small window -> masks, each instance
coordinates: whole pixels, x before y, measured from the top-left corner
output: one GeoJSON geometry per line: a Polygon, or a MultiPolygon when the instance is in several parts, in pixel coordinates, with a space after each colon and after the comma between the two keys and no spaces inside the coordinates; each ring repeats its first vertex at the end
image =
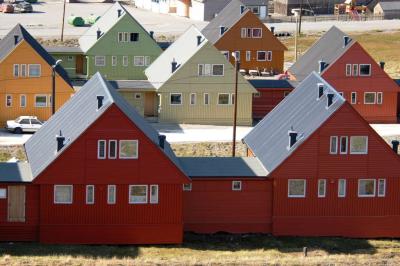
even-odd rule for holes
{"type": "Polygon", "coordinates": [[[21,64],[21,77],[26,77],[27,73],[26,72],[26,64],[21,64]]]}
{"type": "Polygon", "coordinates": [[[357,102],[357,92],[352,92],[351,95],[351,104],[356,104],[357,102]]]}
{"type": "Polygon", "coordinates": [[[54,188],[54,203],[57,204],[72,204],[73,198],[73,189],[72,185],[55,185],[54,188]]]}
{"type": "Polygon", "coordinates": [[[144,56],[134,56],[134,66],[144,66],[144,56]]]}
{"type": "Polygon", "coordinates": [[[126,67],[129,65],[128,60],[128,56],[123,56],[123,66],[126,67]]]}
{"type": "Polygon", "coordinates": [[[199,64],[198,67],[198,76],[204,76],[204,64],[199,64]]]}
{"type": "Polygon", "coordinates": [[[190,105],[195,105],[196,103],[196,93],[191,93],[190,96],[190,105]]]}
{"type": "Polygon", "coordinates": [[[26,107],[26,95],[20,95],[20,107],[26,107]]]}
{"type": "Polygon", "coordinates": [[[215,76],[223,76],[224,74],[224,65],[222,64],[214,64],[216,65],[212,65],[212,75],[215,76]]]}
{"type": "Polygon", "coordinates": [[[3,188],[0,188],[0,199],[4,199],[7,198],[7,189],[3,188]]]}
{"type": "Polygon", "coordinates": [[[386,191],[386,179],[379,179],[378,182],[378,197],[385,197],[386,191]]]}
{"type": "Polygon", "coordinates": [[[255,14],[259,14],[259,6],[253,6],[249,7],[251,11],[255,14]]]}
{"type": "Polygon", "coordinates": [[[267,61],[272,61],[272,51],[267,51],[267,61]]]}
{"type": "Polygon", "coordinates": [[[145,66],[149,66],[151,62],[151,60],[150,56],[145,56],[145,66]]]}
{"type": "Polygon", "coordinates": [[[12,95],[6,95],[6,107],[12,107],[12,95]]]}
{"type": "Polygon", "coordinates": [[[87,185],[86,188],[86,204],[94,204],[94,198],[95,194],[94,189],[95,191],[94,185],[87,185]]]}
{"type": "Polygon", "coordinates": [[[367,154],[368,152],[368,137],[366,136],[351,136],[350,139],[350,154],[367,154]]]}
{"type": "Polygon", "coordinates": [[[330,154],[337,154],[338,150],[337,151],[338,143],[338,137],[336,136],[331,136],[330,139],[330,154]]]}
{"type": "Polygon", "coordinates": [[[19,65],[18,64],[14,64],[13,67],[13,73],[14,77],[19,77],[19,65]]]}
{"type": "Polygon", "coordinates": [[[241,191],[242,189],[242,182],[240,181],[232,181],[232,190],[235,191],[241,191]]]}
{"type": "Polygon", "coordinates": [[[108,157],[110,159],[116,159],[117,157],[117,141],[115,140],[109,140],[109,144],[108,157]]]}
{"type": "Polygon", "coordinates": [[[338,184],[338,197],[345,197],[346,195],[346,180],[344,179],[339,179],[338,184]]]}
{"type": "Polygon", "coordinates": [[[122,33],[124,34],[124,42],[128,42],[128,39],[129,33],[127,32],[122,33]]]}
{"type": "Polygon", "coordinates": [[[338,94],[342,97],[344,97],[344,93],[342,92],[338,92],[338,94]]]}
{"type": "Polygon", "coordinates": [[[68,56],[67,59],[67,61],[73,61],[73,56],[68,56]]]}
{"type": "Polygon", "coordinates": [[[247,29],[245,28],[241,28],[241,38],[247,38],[247,29]]]}
{"type": "Polygon", "coordinates": [[[98,140],[98,147],[97,158],[100,159],[105,159],[106,157],[106,141],[104,140],[98,140]]]}
{"type": "Polygon", "coordinates": [[[95,56],[95,66],[105,66],[105,56],[95,56]]]}
{"type": "Polygon", "coordinates": [[[229,51],[221,51],[221,52],[225,57],[228,61],[229,59],[229,51]]]}
{"type": "Polygon", "coordinates": [[[374,92],[365,92],[364,95],[364,104],[375,104],[376,102],[376,93],[374,92]]]}
{"type": "Polygon", "coordinates": [[[284,98],[288,96],[290,93],[289,91],[285,91],[283,96],[284,98]]]}
{"type": "Polygon", "coordinates": [[[159,195],[159,186],[157,185],[150,185],[150,203],[153,204],[158,204],[159,200],[158,197],[159,199],[158,193],[159,195]]]}
{"type": "Polygon", "coordinates": [[[142,94],[140,93],[135,93],[135,95],[134,96],[136,100],[140,100],[142,97],[141,98],[142,94]]]}
{"type": "Polygon", "coordinates": [[[253,98],[260,98],[261,96],[261,92],[257,91],[259,92],[253,94],[253,98]]]}
{"type": "Polygon", "coordinates": [[[353,64],[353,74],[352,72],[353,76],[358,76],[358,65],[357,64],[353,64]]]}
{"type": "Polygon", "coordinates": [[[173,105],[181,105],[182,103],[182,94],[180,93],[171,93],[170,96],[170,104],[173,105]]]}
{"type": "Polygon", "coordinates": [[[208,93],[204,93],[204,105],[209,105],[209,94],[208,93]]]}
{"type": "Polygon", "coordinates": [[[347,154],[348,138],[347,136],[341,136],[340,139],[340,154],[347,154]]]}
{"type": "Polygon", "coordinates": [[[222,94],[218,94],[218,104],[221,105],[228,105],[229,103],[230,94],[226,93],[220,93],[222,94]]]}
{"type": "Polygon", "coordinates": [[[240,61],[240,51],[235,51],[235,56],[236,60],[240,61]]]}
{"type": "Polygon", "coordinates": [[[288,182],[288,197],[291,198],[303,198],[305,197],[306,189],[306,180],[302,179],[289,179],[288,182]]]}
{"type": "Polygon", "coordinates": [[[192,184],[190,183],[186,184],[183,184],[183,191],[192,191],[192,184]]]}
{"type": "Polygon", "coordinates": [[[358,197],[375,197],[375,190],[376,192],[375,183],[375,179],[360,179],[358,182],[358,197]]]}
{"type": "Polygon", "coordinates": [[[139,33],[130,33],[130,40],[131,42],[135,42],[139,41],[139,33]]]}
{"type": "Polygon", "coordinates": [[[371,65],[369,64],[360,64],[359,69],[359,76],[370,76],[371,74],[371,65]]]}
{"type": "Polygon", "coordinates": [[[251,51],[246,51],[246,61],[251,61],[251,51]]]}
{"type": "Polygon", "coordinates": [[[326,179],[319,179],[318,182],[318,197],[321,198],[326,197],[326,179]]]}
{"type": "Polygon", "coordinates": [[[137,159],[138,157],[138,140],[120,140],[119,144],[119,158],[122,159],[137,159]]]}
{"type": "Polygon", "coordinates": [[[352,66],[351,64],[346,64],[346,76],[351,76],[352,66]]]}
{"type": "Polygon", "coordinates": [[[117,66],[117,56],[112,56],[112,66],[117,66]]]}
{"type": "Polygon", "coordinates": [[[28,67],[28,73],[29,77],[40,77],[41,75],[41,65],[39,64],[29,64],[28,67]]]}
{"type": "Polygon", "coordinates": [[[230,104],[234,105],[235,103],[235,94],[231,94],[230,104]]]}
{"type": "Polygon", "coordinates": [[[143,204],[147,203],[147,189],[148,189],[147,185],[130,185],[129,188],[129,203],[132,204],[143,204]]]}
{"type": "Polygon", "coordinates": [[[383,102],[383,92],[377,92],[377,104],[382,104],[383,102]]]}
{"type": "Polygon", "coordinates": [[[267,57],[266,59],[266,52],[264,51],[257,51],[257,61],[266,61],[267,57]]]}
{"type": "Polygon", "coordinates": [[[118,32],[118,42],[123,42],[123,32],[118,32]]]}
{"type": "Polygon", "coordinates": [[[47,107],[47,95],[36,95],[35,98],[35,107],[47,107]]]}
{"type": "Polygon", "coordinates": [[[110,204],[115,204],[116,202],[116,186],[114,185],[108,185],[107,190],[107,203],[110,204]]]}
{"type": "Polygon", "coordinates": [[[252,31],[252,38],[261,38],[262,36],[262,29],[260,28],[253,28],[252,31]]]}

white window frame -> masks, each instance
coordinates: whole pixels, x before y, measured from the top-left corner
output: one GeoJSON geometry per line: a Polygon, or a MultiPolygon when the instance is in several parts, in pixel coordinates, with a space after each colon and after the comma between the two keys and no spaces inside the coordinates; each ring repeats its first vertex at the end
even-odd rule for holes
{"type": "Polygon", "coordinates": [[[330,136],[330,148],[329,153],[332,154],[338,154],[338,148],[339,140],[338,136],[330,136]],[[332,151],[332,140],[335,139],[336,139],[336,144],[335,151],[332,151]]]}
{"type": "Polygon", "coordinates": [[[226,106],[230,105],[231,97],[229,93],[218,93],[217,105],[224,106],[226,106]],[[228,95],[228,103],[224,104],[220,104],[219,99],[220,95],[228,95]]]}
{"type": "Polygon", "coordinates": [[[371,64],[359,64],[358,71],[360,77],[364,77],[371,76],[372,69],[371,64]],[[361,66],[369,66],[369,73],[367,74],[361,74],[361,66]]]}
{"type": "Polygon", "coordinates": [[[105,140],[98,140],[97,143],[97,159],[106,159],[107,155],[107,141],[105,140]],[[104,156],[100,156],[100,143],[104,143],[104,156]]]}
{"type": "Polygon", "coordinates": [[[236,100],[235,95],[233,92],[231,95],[230,93],[230,103],[228,104],[233,105],[235,104],[235,98],[236,100]]]}
{"type": "Polygon", "coordinates": [[[380,197],[385,197],[386,195],[386,179],[382,178],[380,178],[379,180],[378,178],[377,191],[377,196],[380,197]],[[380,186],[380,183],[383,182],[383,191],[381,191],[379,190],[380,186]]]}
{"type": "Polygon", "coordinates": [[[267,51],[259,50],[261,51],[257,51],[257,60],[258,62],[262,62],[267,61],[267,51]],[[264,53],[265,59],[264,60],[260,59],[259,58],[259,54],[262,54],[260,53],[264,53]]]}
{"type": "Polygon", "coordinates": [[[29,64],[28,67],[28,76],[31,77],[41,77],[41,65],[39,64],[29,64]],[[38,75],[31,75],[31,67],[33,67],[34,66],[38,66],[38,75]]]}
{"type": "Polygon", "coordinates": [[[123,56],[122,59],[122,63],[123,67],[128,67],[129,65],[129,57],[127,56],[123,56]]]}
{"type": "Polygon", "coordinates": [[[95,66],[98,67],[102,67],[106,65],[106,57],[104,56],[95,56],[94,60],[95,62],[95,66]],[[97,60],[105,60],[101,63],[97,60]]]}
{"type": "Polygon", "coordinates": [[[54,185],[53,190],[53,203],[56,204],[72,204],[73,202],[73,185],[54,185]],[[65,202],[57,202],[56,199],[56,189],[59,187],[70,187],[71,189],[71,201],[65,202]]]}
{"type": "Polygon", "coordinates": [[[357,104],[357,92],[351,92],[351,104],[357,104]],[[354,98],[354,102],[353,99],[353,94],[355,96],[354,98]]]}
{"type": "Polygon", "coordinates": [[[117,56],[112,56],[112,66],[117,66],[117,56]]]}
{"type": "Polygon", "coordinates": [[[67,61],[73,61],[73,56],[67,56],[67,61]]]}
{"type": "Polygon", "coordinates": [[[186,183],[188,184],[183,184],[183,191],[192,191],[192,183],[186,183]]]}
{"type": "Polygon", "coordinates": [[[19,77],[20,72],[19,65],[20,64],[13,64],[13,76],[15,77],[19,77]]]}
{"type": "Polygon", "coordinates": [[[375,197],[376,193],[376,179],[368,178],[362,178],[364,179],[359,179],[358,182],[358,197],[362,198],[366,198],[375,197]],[[369,195],[364,195],[360,194],[360,185],[362,181],[373,181],[374,186],[373,190],[373,194],[369,195]]]}
{"type": "Polygon", "coordinates": [[[128,198],[129,204],[147,204],[148,202],[148,185],[129,185],[129,189],[128,193],[129,191],[128,198]],[[145,187],[146,191],[145,202],[133,202],[133,200],[131,200],[131,191],[133,187],[145,187]]]}
{"type": "Polygon", "coordinates": [[[352,76],[358,76],[359,74],[359,69],[358,64],[353,64],[352,67],[352,76]]]}
{"type": "Polygon", "coordinates": [[[224,76],[224,71],[225,73],[224,68],[224,64],[212,64],[211,67],[211,75],[214,76],[221,77],[219,76],[224,76]],[[214,74],[214,66],[222,66],[222,74],[218,75],[214,74]]]}
{"type": "Polygon", "coordinates": [[[379,105],[383,104],[383,92],[377,92],[376,99],[376,104],[380,104],[379,105]]]}
{"type": "Polygon", "coordinates": [[[288,179],[288,198],[305,198],[306,196],[306,192],[307,184],[306,179],[288,179]],[[304,194],[302,195],[290,195],[290,183],[293,181],[302,181],[305,183],[303,184],[304,190],[304,194]]]}
{"type": "Polygon", "coordinates": [[[6,94],[5,101],[6,99],[5,104],[5,105],[8,109],[9,108],[13,106],[13,98],[11,94],[6,94]],[[10,99],[10,105],[8,105],[8,101],[9,103],[8,99],[10,99]]]}
{"type": "Polygon", "coordinates": [[[88,205],[93,205],[95,202],[95,186],[93,185],[86,185],[85,202],[88,205]],[[89,192],[90,188],[91,188],[93,192],[91,193],[93,193],[92,197],[92,201],[90,201],[88,200],[89,196],[89,192]]]}
{"type": "Polygon", "coordinates": [[[175,106],[179,106],[183,104],[183,94],[181,93],[170,93],[169,102],[170,105],[175,106]],[[180,103],[172,103],[171,99],[172,95],[180,95],[181,99],[180,103]]]}
{"type": "Polygon", "coordinates": [[[118,141],[114,139],[108,141],[108,159],[117,159],[118,155],[118,141]],[[115,156],[111,156],[111,143],[115,143],[115,149],[114,147],[115,156]]]}
{"type": "Polygon", "coordinates": [[[196,100],[197,96],[196,93],[190,93],[190,99],[189,104],[192,105],[196,105],[196,104],[197,98],[196,100]]]}
{"type": "Polygon", "coordinates": [[[352,64],[346,64],[346,66],[345,73],[347,77],[353,76],[352,75],[352,64]]]}
{"type": "Polygon", "coordinates": [[[247,38],[247,28],[241,28],[241,38],[247,38]]]}
{"type": "Polygon", "coordinates": [[[246,59],[247,63],[249,61],[251,61],[251,51],[246,51],[246,59]]]}
{"type": "Polygon", "coordinates": [[[338,182],[338,197],[341,198],[345,198],[347,193],[347,180],[345,179],[339,179],[338,182]],[[340,193],[340,184],[343,183],[343,194],[340,193]]]}
{"type": "Polygon", "coordinates": [[[25,108],[27,104],[26,99],[27,99],[25,94],[21,94],[20,97],[20,106],[21,108],[25,108]],[[24,98],[24,105],[22,105],[22,98],[24,98]]]}
{"type": "Polygon", "coordinates": [[[36,94],[35,97],[35,107],[38,108],[44,108],[48,107],[48,95],[42,94],[36,94]],[[46,101],[45,100],[45,105],[43,106],[38,106],[37,103],[37,97],[45,97],[46,101]]]}
{"type": "Polygon", "coordinates": [[[149,66],[151,63],[151,57],[149,56],[145,56],[145,61],[144,59],[145,63],[145,66],[149,66]]]}
{"type": "Polygon", "coordinates": [[[139,155],[138,152],[139,154],[139,142],[138,140],[130,139],[132,140],[125,139],[123,140],[119,140],[119,144],[118,148],[119,146],[118,158],[121,159],[138,159],[139,155]],[[136,151],[134,155],[129,157],[122,157],[121,154],[121,146],[124,142],[128,142],[126,141],[131,142],[136,142],[136,151]]]}
{"type": "Polygon", "coordinates": [[[25,64],[21,64],[20,67],[21,68],[20,71],[20,76],[22,77],[26,77],[27,75],[27,65],[25,64]]]}
{"type": "Polygon", "coordinates": [[[270,62],[272,61],[272,51],[267,51],[267,61],[270,62]]]}
{"type": "Polygon", "coordinates": [[[134,56],[133,58],[133,62],[134,66],[145,66],[145,57],[143,56],[134,56]],[[140,62],[136,62],[140,60],[141,60],[140,62]]]}
{"type": "Polygon", "coordinates": [[[376,92],[364,92],[364,104],[368,105],[375,104],[376,104],[376,92]],[[373,94],[374,96],[374,101],[369,103],[367,101],[366,103],[366,98],[367,94],[373,94]]]}
{"type": "Polygon", "coordinates": [[[318,182],[318,198],[325,198],[326,196],[326,183],[327,185],[326,179],[319,179],[318,182]],[[321,192],[320,189],[320,183],[323,183],[323,193],[319,193],[321,192]]]}
{"type": "Polygon", "coordinates": [[[116,198],[117,194],[116,185],[108,185],[107,188],[107,204],[111,205],[116,204],[116,198]],[[114,192],[114,196],[113,194],[114,198],[112,202],[110,199],[110,195],[111,195],[110,191],[112,187],[115,190],[113,190],[114,192]]]}
{"type": "Polygon", "coordinates": [[[362,154],[360,155],[364,154],[368,154],[368,136],[350,136],[350,146],[349,144],[350,148],[350,154],[362,154]],[[359,137],[365,137],[366,139],[366,151],[364,152],[356,152],[352,151],[352,139],[356,138],[359,137]]]}
{"type": "Polygon", "coordinates": [[[150,204],[158,204],[159,202],[159,185],[155,184],[151,184],[153,185],[150,185],[150,204]],[[156,194],[154,197],[152,194],[152,188],[155,187],[156,189],[156,194]]]}
{"type": "Polygon", "coordinates": [[[242,189],[242,181],[238,180],[233,180],[232,183],[232,191],[241,191],[242,189]],[[237,188],[234,186],[236,185],[240,186],[237,188]]]}
{"type": "Polygon", "coordinates": [[[241,52],[240,51],[236,51],[234,52],[235,54],[236,60],[240,61],[241,56],[241,52]]]}
{"type": "Polygon", "coordinates": [[[123,42],[124,38],[123,32],[118,32],[117,41],[119,42],[123,42]]]}
{"type": "Polygon", "coordinates": [[[252,35],[251,38],[262,38],[262,34],[263,36],[262,32],[262,28],[252,28],[251,31],[252,35]],[[254,33],[255,30],[259,30],[260,32],[260,36],[255,36],[254,33]]]}
{"type": "Polygon", "coordinates": [[[7,197],[7,188],[0,188],[0,199],[6,199],[7,197]]]}
{"type": "Polygon", "coordinates": [[[340,136],[339,141],[340,141],[339,144],[339,153],[342,154],[348,154],[348,147],[349,145],[348,136],[340,136]],[[342,144],[341,146],[342,142],[342,139],[346,139],[346,150],[342,152],[342,148],[341,150],[342,144]]]}
{"type": "Polygon", "coordinates": [[[209,93],[204,93],[203,96],[203,104],[205,105],[209,105],[210,104],[210,100],[209,93]]]}

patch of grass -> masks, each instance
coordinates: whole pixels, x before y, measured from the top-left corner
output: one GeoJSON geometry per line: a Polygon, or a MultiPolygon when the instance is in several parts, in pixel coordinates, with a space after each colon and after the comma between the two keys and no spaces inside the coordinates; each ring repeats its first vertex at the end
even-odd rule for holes
{"type": "Polygon", "coordinates": [[[21,146],[0,146],[0,162],[5,162],[14,157],[22,161],[25,161],[26,159],[26,155],[23,147],[21,146]]]}
{"type": "MultiPolygon", "coordinates": [[[[171,144],[172,149],[178,157],[230,157],[232,153],[232,144],[229,142],[203,142],[201,143],[186,143],[176,144],[178,143],[171,144]]],[[[247,153],[246,150],[246,145],[240,142],[237,142],[236,147],[236,156],[241,157],[245,157],[247,153]]]]}

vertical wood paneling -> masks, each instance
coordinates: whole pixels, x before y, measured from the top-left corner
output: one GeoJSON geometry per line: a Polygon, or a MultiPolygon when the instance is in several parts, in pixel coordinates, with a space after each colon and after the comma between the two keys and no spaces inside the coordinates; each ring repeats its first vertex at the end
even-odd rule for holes
{"type": "Polygon", "coordinates": [[[262,118],[270,112],[277,105],[284,99],[284,93],[288,93],[292,90],[290,89],[279,88],[273,89],[268,88],[262,89],[264,88],[258,88],[259,96],[253,96],[253,107],[252,111],[253,115],[253,119],[260,119],[262,118]]]}

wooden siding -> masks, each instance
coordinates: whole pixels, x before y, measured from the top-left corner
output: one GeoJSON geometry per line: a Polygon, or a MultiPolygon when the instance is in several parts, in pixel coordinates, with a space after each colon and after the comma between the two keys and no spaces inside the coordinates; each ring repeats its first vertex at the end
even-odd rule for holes
{"type": "Polygon", "coordinates": [[[144,115],[145,97],[145,93],[141,91],[120,91],[120,93],[128,103],[136,109],[143,117],[144,115]],[[135,96],[136,94],[140,94],[141,95],[140,99],[136,99],[135,96]]]}
{"type": "Polygon", "coordinates": [[[271,88],[264,89],[260,88],[262,89],[257,89],[259,93],[259,95],[255,94],[253,96],[253,119],[261,119],[271,111],[285,98],[285,93],[289,93],[293,90],[291,89],[283,88],[279,88],[269,89],[271,88]]]}
{"type": "Polygon", "coordinates": [[[184,191],[183,195],[184,217],[184,230],[199,233],[214,233],[218,232],[241,233],[270,233],[272,225],[272,183],[263,179],[255,180],[250,180],[242,178],[236,178],[218,179],[206,178],[204,179],[193,179],[192,184],[192,191],[184,191]],[[242,191],[232,191],[232,180],[242,180],[242,191]]]}

